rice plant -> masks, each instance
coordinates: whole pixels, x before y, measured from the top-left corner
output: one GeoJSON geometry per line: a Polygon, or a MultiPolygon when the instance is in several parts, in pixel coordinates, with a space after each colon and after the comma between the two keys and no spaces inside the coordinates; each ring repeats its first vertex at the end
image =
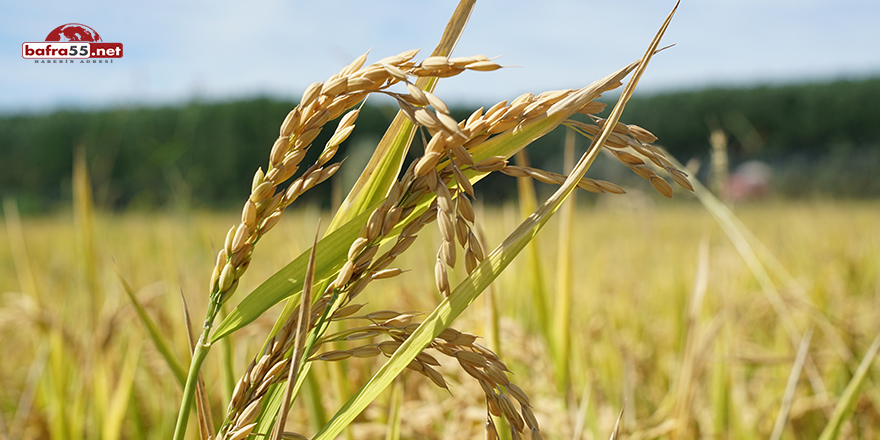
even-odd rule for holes
{"type": "Polygon", "coordinates": [[[484,389],[486,400],[486,432],[491,439],[499,436],[492,416],[504,418],[513,437],[542,438],[527,394],[509,380],[505,363],[473,336],[448,326],[485,289],[536,234],[575,187],[595,192],[624,193],[616,184],[583,177],[596,155],[604,146],[666,196],[672,196],[672,186],[644,164],[637,154],[664,168],[678,185],[691,189],[684,174],[650,144],[656,139],[647,130],[618,122],[623,109],[655,51],[672,17],[671,13],[641,59],[582,89],[528,93],[474,112],[466,120],[456,121],[443,101],[431,92],[439,79],[472,72],[489,72],[503,67],[485,56],[450,57],[475,2],[462,1],[449,23],[440,44],[429,57],[417,61],[415,49],[368,64],[366,53],[323,82],[313,83],[281,125],[279,137],[271,148],[267,169],[256,171],[249,199],[244,203],[240,223],[229,230],[209,281],[209,305],[188,372],[174,438],[183,439],[194,400],[203,438],[214,433],[200,368],[212,345],[253,321],[279,301],[288,301],[264,346],[238,380],[216,438],[238,440],[257,434],[276,439],[300,435],[283,433],[289,405],[298,396],[312,363],[384,355],[390,358],[315,435],[314,439],[335,438],[403,369],[415,370],[439,387],[446,388],[444,376],[434,368],[441,364],[426,350],[452,358],[484,389]],[[223,305],[232,297],[251,262],[258,244],[300,195],[331,177],[343,163],[332,163],[339,146],[355,128],[359,105],[372,93],[393,97],[401,108],[359,180],[332,219],[323,239],[314,243],[309,254],[303,254],[242,300],[215,330],[214,323],[223,305]],[[375,282],[402,274],[394,260],[413,244],[422,228],[436,221],[441,237],[433,274],[440,304],[419,323],[418,314],[391,310],[360,315],[359,296],[375,282]],[[474,232],[473,184],[495,171],[560,185],[560,189],[489,254],[474,232]],[[508,158],[563,123],[595,139],[569,176],[508,163],[508,158]],[[609,118],[593,116],[603,107],[593,101],[603,93],[618,87],[629,73],[633,75],[609,118]],[[316,162],[306,167],[302,162],[324,125],[338,117],[339,122],[316,162]],[[416,134],[424,139],[424,152],[403,171],[403,158],[416,134]],[[448,271],[462,261],[468,276],[453,288],[448,271]],[[333,321],[359,319],[358,327],[331,333],[333,321]],[[350,348],[327,350],[331,342],[370,340],[350,348]],[[569,119],[577,113],[587,114],[588,123],[569,119]]]}

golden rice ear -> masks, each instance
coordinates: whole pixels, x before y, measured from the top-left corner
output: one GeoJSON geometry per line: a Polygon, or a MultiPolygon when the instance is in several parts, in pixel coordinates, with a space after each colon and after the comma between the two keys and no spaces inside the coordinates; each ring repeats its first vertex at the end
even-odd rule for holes
{"type": "MultiPolygon", "coordinates": [[[[491,281],[546,222],[571,190],[579,186],[613,192],[620,187],[582,177],[596,151],[585,156],[571,175],[565,176],[537,169],[508,167],[505,158],[549,131],[605,91],[617,87],[628,72],[635,71],[634,77],[606,123],[600,122],[597,144],[619,142],[631,135],[628,126],[618,123],[620,112],[657,45],[659,36],[643,59],[583,89],[550,91],[535,95],[528,93],[457,122],[443,101],[431,93],[437,78],[452,76],[467,70],[490,71],[502,67],[484,56],[450,59],[449,55],[473,6],[473,0],[461,2],[439,49],[420,64],[412,60],[413,51],[365,67],[365,55],[324,81],[311,84],[299,105],[282,123],[282,136],[273,143],[267,173],[258,172],[239,224],[231,229],[212,278],[213,298],[229,298],[249,264],[254,245],[277,224],[284,210],[300,195],[334,174],[341,164],[330,164],[339,144],[351,134],[356,110],[341,120],[317,161],[285,188],[280,187],[294,177],[306,152],[326,125],[374,91],[396,97],[403,113],[389,131],[394,139],[376,152],[392,152],[367,166],[367,179],[358,183],[327,233],[329,239],[341,224],[356,223],[328,247],[339,247],[321,268],[316,268],[317,238],[304,269],[304,279],[287,278],[289,283],[303,286],[297,318],[287,307],[268,344],[241,378],[235,400],[221,434],[227,438],[243,438],[254,432],[253,415],[267,394],[274,403],[282,370],[289,367],[283,406],[272,403],[262,410],[268,418],[259,419],[259,432],[265,432],[277,410],[281,414],[270,439],[284,438],[282,428],[301,359],[330,361],[384,354],[392,359],[341,413],[316,436],[320,438],[335,436],[374,395],[389,377],[407,368],[421,373],[438,386],[446,388],[445,378],[433,368],[436,361],[411,343],[430,344],[433,336],[442,335],[445,325],[433,327],[434,335],[412,325],[412,314],[401,314],[376,321],[372,327],[391,336],[393,340],[351,349],[317,352],[325,326],[312,327],[314,320],[349,316],[357,310],[344,308],[370,282],[396,276],[403,271],[388,267],[407,248],[424,225],[436,220],[442,238],[435,265],[435,285],[446,299],[437,310],[456,316],[466,307],[459,297],[475,297],[485,286],[472,285],[453,296],[447,268],[455,266],[457,241],[464,247],[468,280],[491,281]],[[475,216],[466,195],[473,197],[473,171],[505,170],[563,186],[494,252],[487,256],[471,227],[475,216]],[[432,137],[424,156],[398,179],[400,165],[395,158],[404,156],[416,123],[432,137]],[[318,276],[326,288],[313,303],[310,289],[318,276]],[[399,234],[397,241],[385,254],[378,251],[381,244],[399,234]],[[386,90],[400,81],[406,84],[407,95],[386,90]],[[317,331],[307,347],[301,343],[310,328],[317,331]],[[292,350],[292,360],[284,355],[292,350]]],[[[448,331],[447,337],[433,342],[434,348],[455,358],[487,387],[487,404],[492,412],[507,417],[517,438],[529,431],[534,438],[542,436],[524,395],[508,388],[507,368],[493,355],[473,344],[476,336],[448,331]]],[[[254,292],[229,316],[237,321],[236,310],[265,309],[278,294],[260,297],[254,292]]],[[[646,145],[641,148],[657,165],[668,166],[661,155],[646,145]]],[[[663,179],[643,171],[662,192],[669,186],[663,179]]],[[[240,322],[218,330],[215,339],[227,335],[240,322]]],[[[434,313],[427,321],[438,322],[434,313]]],[[[373,330],[356,333],[374,335],[373,330]]]]}

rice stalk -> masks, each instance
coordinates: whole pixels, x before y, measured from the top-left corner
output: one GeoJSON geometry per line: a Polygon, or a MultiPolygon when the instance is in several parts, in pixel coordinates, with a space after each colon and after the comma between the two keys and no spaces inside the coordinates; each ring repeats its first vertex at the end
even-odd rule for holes
{"type": "Polygon", "coordinates": [[[614,440],[618,438],[619,438],[619,433],[621,421],[624,414],[625,408],[625,406],[622,406],[619,414],[615,422],[615,424],[612,432],[609,438],[610,440],[614,440]]]}
{"type": "Polygon", "coordinates": [[[122,428],[125,417],[128,410],[136,374],[140,359],[141,343],[142,339],[138,337],[134,337],[132,343],[129,347],[122,365],[118,379],[113,389],[108,404],[108,410],[101,429],[102,435],[101,439],[112,440],[118,440],[122,434],[122,428]]]}
{"type": "MultiPolygon", "coordinates": [[[[334,216],[328,229],[327,234],[332,232],[358,214],[368,210],[370,206],[379,202],[387,193],[399,173],[415,131],[415,124],[400,110],[375,150],[371,159],[334,216]]],[[[449,56],[454,48],[462,33],[475,4],[472,0],[460,1],[447,26],[440,42],[431,55],[435,57],[449,56]]],[[[407,82],[407,87],[412,93],[426,99],[434,89],[438,77],[423,76],[418,78],[414,85],[407,82]]],[[[295,300],[291,298],[271,334],[275,334],[295,304],[295,300]]],[[[340,396],[348,395],[350,391],[346,381],[337,381],[337,390],[340,396]]],[[[320,427],[325,421],[324,417],[315,417],[320,427]]],[[[317,402],[313,407],[317,408],[317,402]]]]}
{"type": "MultiPolygon", "coordinates": [[[[547,303],[548,295],[546,291],[544,277],[544,270],[538,241],[532,241],[527,248],[524,263],[524,278],[528,283],[531,294],[538,329],[546,341],[550,341],[550,328],[549,307],[547,303]]],[[[524,150],[518,152],[515,156],[516,167],[508,165],[499,171],[516,177],[520,217],[525,218],[537,209],[538,202],[532,175],[524,171],[529,165],[528,156],[524,150]],[[523,169],[522,173],[515,172],[523,169]]]]}
{"type": "Polygon", "coordinates": [[[182,387],[186,379],[186,371],[183,365],[173,351],[167,339],[162,334],[157,325],[149,315],[145,309],[137,299],[134,290],[131,286],[122,276],[117,269],[117,277],[122,285],[123,289],[134,307],[136,313],[142,324],[147,330],[148,335],[156,348],[171,371],[173,376],[182,387]]]}
{"type": "MultiPolygon", "coordinates": [[[[6,196],[3,201],[3,214],[13,262],[21,291],[31,296],[37,307],[42,307],[42,297],[28,252],[16,200],[6,196]]],[[[52,354],[52,345],[42,342],[28,374],[27,386],[19,400],[15,415],[8,428],[9,437],[15,438],[23,431],[35,398],[42,387],[38,385],[52,354]]],[[[47,328],[42,328],[44,335],[44,340],[57,332],[54,325],[47,328]]],[[[50,412],[53,406],[51,398],[60,396],[48,396],[50,412]]],[[[50,424],[54,432],[58,433],[57,424],[50,424]]]]}
{"type": "MultiPolygon", "coordinates": [[[[486,125],[491,122],[488,132],[494,133],[501,132],[487,139],[487,134],[479,134],[473,139],[481,141],[466,151],[473,159],[475,166],[462,169],[462,175],[472,185],[491,172],[501,170],[507,166],[506,160],[534,140],[551,131],[582,106],[586,106],[603,92],[617,87],[621,79],[637,67],[637,61],[577,92],[571,93],[566,99],[549,107],[545,113],[528,118],[521,118],[523,109],[522,100],[516,105],[507,106],[507,101],[496,104],[484,115],[473,121],[474,127],[486,131],[486,125]]],[[[218,327],[210,341],[216,341],[248,324],[270,307],[289,296],[296,296],[302,287],[302,273],[307,255],[303,254],[268,279],[244,299],[218,327]]],[[[328,280],[341,268],[346,258],[345,249],[358,238],[358,234],[373,213],[363,212],[339,229],[333,232],[319,242],[316,257],[317,264],[316,279],[328,280]]],[[[433,202],[434,195],[425,193],[416,203],[409,218],[414,218],[424,213],[433,202]]],[[[383,242],[387,241],[403,231],[402,225],[398,225],[389,231],[383,242]]],[[[439,156],[434,155],[430,162],[439,161],[439,156]]],[[[376,204],[371,209],[381,208],[381,204],[376,204]]],[[[533,99],[527,94],[524,99],[533,99]]],[[[447,162],[437,165],[445,167],[447,162]]],[[[406,200],[410,203],[416,200],[406,200]]]]}
{"type": "Polygon", "coordinates": [[[592,396],[592,387],[588,380],[580,396],[580,402],[577,406],[574,426],[572,432],[572,440],[580,440],[584,438],[586,428],[590,426],[592,438],[598,438],[598,423],[594,409],[590,404],[592,396]]]}
{"type": "Polygon", "coordinates": [[[708,237],[704,236],[700,244],[697,268],[692,292],[686,313],[686,334],[680,372],[675,384],[675,402],[671,411],[671,416],[676,422],[676,429],[673,433],[675,437],[686,438],[693,436],[691,415],[692,411],[694,389],[699,379],[701,365],[699,361],[701,350],[699,338],[703,332],[699,320],[699,314],[701,310],[708,286],[709,276],[709,246],[708,237]]]}
{"type": "Polygon", "coordinates": [[[98,321],[103,299],[100,295],[100,289],[98,285],[98,280],[94,234],[94,206],[92,198],[92,190],[86,162],[85,149],[81,147],[76,151],[72,181],[74,202],[74,221],[77,232],[77,242],[79,249],[84,288],[92,300],[88,302],[92,307],[87,311],[88,323],[90,328],[97,330],[98,321]]]}
{"type": "MultiPolygon", "coordinates": [[[[391,355],[390,359],[361,391],[319,432],[318,436],[335,436],[404,368],[413,369],[445,389],[445,381],[422,350],[428,346],[456,360],[485,389],[488,414],[506,417],[514,439],[529,431],[533,439],[542,437],[527,397],[507,379],[503,363],[489,350],[474,344],[472,338],[447,328],[451,321],[436,325],[442,318],[458,316],[511,261],[546,223],[573,189],[586,184],[582,179],[601,147],[612,138],[622,111],[671,19],[671,13],[641,60],[585,88],[523,95],[510,102],[502,101],[484,113],[480,108],[465,121],[455,121],[444,102],[409,79],[451,77],[466,70],[487,71],[502,67],[483,56],[450,58],[438,54],[416,62],[413,50],[365,66],[366,54],[322,83],[313,83],[304,93],[301,102],[286,118],[271,152],[267,170],[255,173],[250,197],[242,209],[241,223],[229,230],[210,281],[210,300],[203,330],[194,351],[175,430],[175,440],[183,437],[201,365],[212,343],[247,324],[278,301],[291,297],[263,352],[256,357],[236,384],[218,438],[238,440],[255,433],[265,434],[274,423],[273,439],[282,436],[286,409],[308,376],[308,366],[315,360],[335,361],[355,356],[391,355]],[[326,237],[312,247],[307,263],[300,257],[243,300],[210,335],[219,308],[230,298],[249,265],[257,242],[277,223],[284,210],[304,192],[332,176],[341,164],[327,165],[353,129],[358,109],[345,114],[316,162],[285,189],[278,188],[295,175],[313,140],[327,122],[343,114],[373,92],[395,97],[403,115],[430,138],[424,153],[394,182],[399,167],[394,154],[384,156],[371,171],[384,167],[377,180],[369,181],[352,193],[360,208],[347,209],[326,237]],[[398,276],[402,270],[389,267],[413,243],[422,227],[436,221],[442,238],[435,263],[435,288],[444,299],[424,324],[411,326],[412,314],[392,314],[370,332],[392,336],[389,342],[315,354],[328,339],[329,325],[356,304],[351,302],[373,281],[398,276]],[[488,172],[504,171],[561,184],[561,188],[488,257],[474,232],[473,183],[488,172]],[[589,105],[602,92],[617,87],[628,72],[635,72],[609,120],[594,120],[599,128],[594,143],[569,176],[554,175],[540,170],[508,166],[506,159],[589,105]],[[463,259],[468,278],[453,293],[447,271],[463,259]],[[388,88],[399,83],[406,86],[407,93],[394,92],[388,88]],[[301,348],[306,359],[301,374],[298,365],[301,348]],[[393,243],[386,252],[379,254],[381,244],[393,243]],[[280,395],[280,386],[286,379],[285,396],[280,395]],[[459,245],[465,258],[456,258],[459,245]],[[317,287],[314,302],[309,293],[317,287]],[[520,403],[518,411],[510,398],[520,403]]],[[[664,167],[681,186],[687,186],[684,174],[662,160],[662,154],[643,141],[650,133],[633,130],[630,147],[664,167]]],[[[408,130],[403,126],[392,129],[389,147],[404,153],[410,141],[398,137],[408,130]]],[[[672,195],[666,181],[634,165],[661,193],[672,195]]],[[[473,3],[463,2],[461,10],[469,11],[473,3]]],[[[496,429],[488,417],[487,433],[496,429]]],[[[601,192],[608,189],[593,183],[601,192]]]]}
{"type": "Polygon", "coordinates": [[[209,338],[211,329],[220,307],[235,291],[252,258],[254,245],[277,224],[284,210],[306,191],[330,177],[338,170],[340,163],[329,165],[339,146],[353,130],[359,110],[348,112],[340,121],[334,134],[328,142],[315,164],[308,168],[284,190],[278,191],[280,185],[294,176],[311,144],[327,122],[340,116],[365,98],[368,93],[383,90],[401,80],[402,68],[414,72],[416,66],[410,62],[416,52],[410,51],[364,68],[366,54],[323,83],[313,83],[305,92],[299,105],[290,112],[282,124],[279,137],[275,142],[270,153],[269,165],[265,174],[260,168],[254,176],[251,195],[244,205],[240,224],[229,229],[224,247],[220,252],[210,282],[210,300],[204,327],[194,354],[177,424],[175,439],[182,439],[187,421],[185,416],[192,401],[192,384],[210,347],[209,338]]]}
{"type": "Polygon", "coordinates": [[[719,197],[727,198],[725,189],[728,179],[729,170],[728,147],[728,137],[724,130],[720,128],[716,128],[711,131],[710,139],[711,151],[710,155],[711,161],[711,190],[719,197]]]}
{"type": "Polygon", "coordinates": [[[20,287],[22,292],[29,294],[39,305],[42,295],[38,285],[36,276],[29,257],[16,200],[10,197],[4,197],[3,202],[3,214],[13,262],[20,287]]]}
{"type": "Polygon", "coordinates": [[[799,346],[797,354],[791,370],[782,401],[782,404],[771,433],[770,440],[776,440],[780,439],[786,424],[798,381],[802,371],[807,352],[809,348],[813,332],[810,328],[805,334],[799,346]]]}
{"type": "MultiPolygon", "coordinates": [[[[293,395],[293,386],[300,371],[300,364],[302,359],[305,342],[310,325],[310,315],[305,311],[305,307],[301,307],[297,322],[294,339],[293,350],[291,354],[287,380],[288,384],[285,390],[283,402],[279,412],[279,421],[275,424],[275,429],[270,437],[271,440],[280,440],[286,421],[289,408],[293,395]]],[[[306,277],[304,281],[304,286],[302,300],[302,304],[311,304],[311,289],[314,278],[314,267],[315,245],[317,242],[317,231],[311,250],[309,263],[306,269],[306,277]]]]}
{"type": "MultiPolygon", "coordinates": [[[[577,193],[572,193],[567,201],[561,208],[559,222],[559,233],[557,249],[555,296],[552,336],[553,357],[557,388],[560,393],[566,393],[571,389],[570,368],[570,363],[572,303],[572,262],[574,218],[577,204],[577,193]]],[[[569,175],[574,164],[575,132],[566,129],[564,148],[564,172],[569,175]]]]}
{"type": "Polygon", "coordinates": [[[403,389],[402,381],[398,380],[394,384],[391,391],[391,398],[389,404],[387,426],[385,438],[387,440],[399,440],[400,436],[402,417],[403,389]]]}
{"type": "Polygon", "coordinates": [[[21,438],[24,431],[27,420],[34,408],[34,403],[39,391],[40,383],[49,360],[49,346],[44,342],[40,344],[34,360],[30,365],[26,381],[26,385],[18,400],[15,413],[11,421],[8,425],[3,427],[3,431],[7,434],[10,439],[21,438]]]}
{"type": "MultiPolygon", "coordinates": [[[[87,427],[92,427],[106,435],[119,435],[108,431],[119,422],[111,417],[111,375],[108,367],[112,355],[103,348],[102,343],[107,340],[110,328],[101,326],[101,311],[105,304],[105,295],[98,281],[99,273],[97,247],[95,237],[94,203],[91,183],[88,172],[85,148],[80,146],[75,153],[72,181],[74,205],[74,215],[75,235],[80,265],[81,286],[86,297],[85,327],[92,331],[82,340],[77,342],[78,347],[87,350],[92,355],[80,360],[80,364],[68,363],[64,368],[69,370],[72,377],[79,380],[75,383],[83,389],[74,390],[67,403],[72,410],[71,417],[65,421],[71,428],[72,438],[80,437],[87,427]]],[[[112,408],[116,418],[125,413],[129,399],[123,398],[118,401],[122,408],[112,408]]],[[[125,391],[130,384],[120,384],[116,391],[125,391]]],[[[63,354],[58,350],[57,355],[63,354]]]]}
{"type": "Polygon", "coordinates": [[[712,426],[715,433],[729,432],[732,424],[732,418],[731,411],[732,409],[730,392],[732,385],[727,359],[726,358],[728,350],[727,336],[724,332],[716,343],[714,348],[710,378],[710,393],[711,411],[713,415],[713,422],[712,426]]]}
{"type": "MultiPolygon", "coordinates": [[[[549,219],[586,171],[611,133],[610,129],[605,128],[559,190],[481,263],[470,273],[469,277],[446,298],[396,351],[392,356],[357,394],[352,397],[317,435],[315,439],[334,438],[383,389],[398,375],[412,359],[479,295],[489,282],[497,276],[524,247],[528,242],[549,219]]],[[[671,20],[671,13],[653,41],[645,56],[636,66],[633,78],[627,86],[609,118],[614,124],[618,120],[625,104],[659,43],[660,38],[671,20]]],[[[574,112],[590,101],[583,98],[590,93],[586,88],[555,104],[548,111],[549,120],[555,113],[574,112]]],[[[615,79],[613,75],[604,80],[609,81],[615,79]]]]}
{"type": "Polygon", "coordinates": [[[873,341],[859,365],[853,377],[847,385],[838,401],[828,423],[820,435],[819,440],[832,440],[838,437],[842,425],[846,422],[852,411],[852,408],[859,395],[859,391],[863,382],[867,378],[869,370],[880,348],[880,334],[878,334],[873,341]]]}

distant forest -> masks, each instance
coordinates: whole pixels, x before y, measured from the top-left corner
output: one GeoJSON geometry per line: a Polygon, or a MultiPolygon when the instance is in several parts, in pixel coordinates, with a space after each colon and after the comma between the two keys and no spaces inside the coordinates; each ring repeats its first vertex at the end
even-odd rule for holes
{"type": "MultiPolygon", "coordinates": [[[[26,212],[44,212],[70,200],[70,181],[75,150],[84,150],[98,203],[106,209],[147,209],[177,205],[202,208],[222,208],[234,205],[247,196],[254,169],[264,165],[281,121],[297,102],[261,98],[229,102],[195,102],[175,107],[147,108],[124,108],[94,111],[59,111],[48,114],[0,116],[0,196],[14,196],[26,212]]],[[[635,97],[627,107],[622,120],[649,128],[669,151],[684,163],[693,157],[707,163],[710,131],[720,129],[728,133],[731,169],[747,160],[764,160],[775,168],[775,193],[783,198],[825,196],[863,198],[880,195],[880,78],[864,80],[801,85],[713,89],[635,97]]],[[[370,103],[362,112],[355,131],[336,157],[349,157],[336,196],[355,178],[358,165],[366,161],[397,109],[392,103],[370,103]]],[[[563,133],[561,128],[529,148],[532,165],[558,171],[561,167],[563,133]]],[[[512,196],[503,176],[480,183],[503,195],[512,196]]],[[[329,201],[330,185],[310,193],[314,200],[329,201]]],[[[333,130],[327,130],[316,141],[315,155],[333,130]]],[[[453,109],[455,117],[465,118],[473,109],[453,109]]],[[[609,176],[601,169],[593,176],[609,176]]],[[[414,151],[421,148],[417,137],[414,151]]],[[[588,141],[578,143],[582,151],[588,141]]]]}

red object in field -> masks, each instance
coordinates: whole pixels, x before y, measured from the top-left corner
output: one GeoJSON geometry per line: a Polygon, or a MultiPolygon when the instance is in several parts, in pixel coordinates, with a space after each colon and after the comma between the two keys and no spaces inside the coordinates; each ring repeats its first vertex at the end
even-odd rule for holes
{"type": "Polygon", "coordinates": [[[772,168],[766,163],[759,161],[749,161],[740,165],[733,173],[729,175],[724,187],[724,192],[727,198],[732,201],[738,201],[762,198],[769,194],[772,184],[772,179],[773,175],[772,168]]]}

